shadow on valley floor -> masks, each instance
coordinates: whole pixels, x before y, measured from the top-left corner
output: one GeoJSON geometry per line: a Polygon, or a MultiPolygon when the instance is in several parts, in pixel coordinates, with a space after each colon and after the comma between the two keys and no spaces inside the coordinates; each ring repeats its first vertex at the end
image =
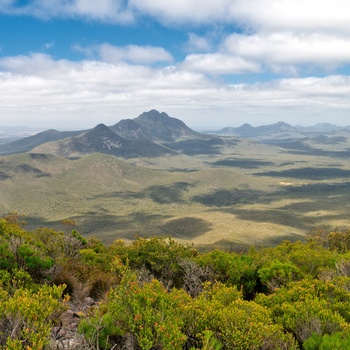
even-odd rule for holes
{"type": "Polygon", "coordinates": [[[216,155],[221,153],[220,147],[226,143],[222,139],[218,138],[212,138],[208,140],[198,139],[192,139],[178,142],[174,143],[163,144],[164,146],[169,148],[173,150],[189,156],[195,155],[206,154],[216,155]]]}
{"type": "Polygon", "coordinates": [[[167,236],[167,235],[171,236],[175,238],[187,239],[191,239],[202,235],[209,231],[213,227],[210,223],[202,219],[190,217],[183,217],[185,218],[180,218],[169,221],[165,224],[160,227],[163,233],[167,236]]]}
{"type": "Polygon", "coordinates": [[[274,209],[263,210],[237,209],[228,208],[223,212],[229,213],[234,215],[241,220],[250,221],[260,223],[271,223],[286,226],[293,227],[297,229],[301,229],[306,231],[312,227],[317,222],[317,218],[312,218],[297,214],[286,210],[274,209]]]}
{"type": "Polygon", "coordinates": [[[303,193],[308,195],[311,193],[315,194],[320,193],[333,193],[340,192],[343,196],[346,192],[350,194],[350,182],[342,182],[340,183],[321,183],[307,184],[296,186],[288,186],[284,187],[284,192],[289,193],[299,193],[302,195],[303,193]]]}
{"type": "Polygon", "coordinates": [[[113,192],[105,193],[95,196],[89,198],[89,200],[114,198],[131,199],[140,199],[149,198],[158,204],[183,203],[182,197],[185,192],[194,185],[184,182],[178,182],[169,185],[158,185],[152,186],[148,188],[141,192],[121,191],[117,191],[113,192]]]}
{"type": "Polygon", "coordinates": [[[253,159],[247,159],[244,158],[240,159],[229,159],[221,160],[211,163],[211,164],[215,166],[236,167],[246,169],[254,169],[259,168],[265,166],[272,166],[276,165],[275,163],[253,159]]]}
{"type": "Polygon", "coordinates": [[[306,237],[304,235],[294,234],[296,233],[291,233],[286,235],[280,236],[270,237],[262,240],[262,242],[260,246],[264,247],[268,247],[275,246],[279,244],[283,241],[289,241],[293,242],[300,241],[304,242],[306,237]]]}
{"type": "Polygon", "coordinates": [[[145,193],[155,202],[161,204],[179,203],[183,202],[182,197],[183,193],[187,191],[189,187],[193,187],[190,183],[182,182],[178,182],[171,185],[166,185],[168,186],[162,185],[152,186],[147,189],[145,193]]]}
{"type": "Polygon", "coordinates": [[[244,253],[248,252],[251,247],[251,245],[242,243],[235,242],[228,240],[219,240],[214,243],[210,244],[199,244],[195,246],[200,252],[205,252],[217,249],[230,252],[240,253],[244,253]]]}
{"type": "Polygon", "coordinates": [[[321,211],[323,212],[327,212],[331,213],[335,211],[342,211],[347,212],[346,215],[348,215],[348,209],[350,206],[349,202],[349,204],[343,202],[347,200],[340,195],[335,195],[328,198],[323,198],[323,200],[317,200],[302,201],[289,204],[283,206],[278,209],[296,212],[304,214],[321,211]]]}
{"type": "Polygon", "coordinates": [[[278,171],[273,171],[257,173],[253,174],[256,176],[281,177],[282,178],[290,178],[306,180],[324,180],[331,179],[348,178],[350,175],[350,170],[341,169],[332,167],[322,168],[303,167],[303,168],[290,169],[286,170],[278,171]]]}
{"type": "Polygon", "coordinates": [[[264,202],[269,201],[269,197],[272,201],[271,193],[255,190],[244,190],[236,189],[228,190],[220,189],[206,194],[195,196],[191,199],[195,202],[210,207],[219,207],[230,206],[240,204],[249,204],[264,201],[264,202]]]}
{"type": "Polygon", "coordinates": [[[42,218],[36,217],[26,217],[27,229],[32,230],[45,227],[51,228],[57,231],[65,231],[75,229],[85,236],[92,236],[98,238],[105,244],[109,244],[118,239],[134,240],[138,237],[161,236],[170,236],[181,239],[190,239],[204,234],[212,228],[211,224],[203,219],[190,217],[178,218],[168,221],[172,216],[151,215],[141,212],[136,212],[126,217],[111,215],[107,215],[100,213],[88,213],[82,216],[71,217],[66,219],[74,220],[76,226],[67,227],[60,221],[48,221],[42,218]]]}

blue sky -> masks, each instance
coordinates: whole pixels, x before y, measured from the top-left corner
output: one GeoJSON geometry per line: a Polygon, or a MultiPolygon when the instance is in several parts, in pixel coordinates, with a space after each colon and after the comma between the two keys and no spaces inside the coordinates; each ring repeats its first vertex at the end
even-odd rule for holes
{"type": "Polygon", "coordinates": [[[22,125],[46,128],[79,129],[92,127],[101,122],[111,126],[124,118],[133,118],[150,109],[157,109],[182,120],[191,127],[198,129],[217,129],[227,126],[238,126],[244,123],[259,125],[284,121],[291,124],[311,125],[321,122],[329,122],[341,125],[350,125],[350,2],[346,0],[181,0],[34,0],[30,1],[0,0],[0,125],[22,125]]]}

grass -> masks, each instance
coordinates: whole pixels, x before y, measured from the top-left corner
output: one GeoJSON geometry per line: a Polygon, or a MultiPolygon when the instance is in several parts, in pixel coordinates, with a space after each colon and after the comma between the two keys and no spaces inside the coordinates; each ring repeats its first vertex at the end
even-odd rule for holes
{"type": "Polygon", "coordinates": [[[294,153],[271,145],[262,145],[244,140],[233,144],[220,145],[220,154],[131,159],[127,161],[100,154],[93,154],[80,159],[70,160],[51,155],[21,154],[1,158],[0,185],[1,196],[0,214],[16,211],[27,214],[28,230],[41,226],[51,226],[62,231],[62,220],[75,219],[77,229],[84,235],[97,237],[107,244],[117,239],[133,240],[136,236],[170,235],[182,242],[190,242],[203,249],[207,247],[225,247],[231,250],[243,250],[252,245],[274,245],[285,239],[294,240],[303,239],[305,234],[314,227],[332,228],[349,225],[350,182],[346,180],[350,171],[350,165],[347,159],[294,153]]]}

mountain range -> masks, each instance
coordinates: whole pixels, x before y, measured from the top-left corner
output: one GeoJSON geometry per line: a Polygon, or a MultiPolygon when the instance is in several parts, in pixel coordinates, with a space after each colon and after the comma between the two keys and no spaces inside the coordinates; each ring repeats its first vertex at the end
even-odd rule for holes
{"type": "Polygon", "coordinates": [[[320,135],[336,132],[344,129],[350,131],[350,127],[345,127],[343,128],[333,124],[327,123],[319,123],[313,126],[293,126],[287,123],[281,121],[273,124],[254,127],[246,123],[239,127],[226,127],[209,133],[224,136],[233,136],[243,138],[250,138],[261,141],[285,139],[292,139],[308,137],[314,137],[320,135]]]}
{"type": "Polygon", "coordinates": [[[124,119],[112,126],[107,126],[99,123],[94,129],[78,131],[65,131],[49,130],[18,140],[0,146],[0,155],[6,155],[30,151],[53,154],[66,157],[76,157],[97,152],[126,158],[147,157],[158,157],[166,155],[174,155],[179,153],[210,153],[215,152],[215,147],[222,142],[218,137],[199,133],[189,128],[181,120],[170,117],[165,113],[153,110],[143,113],[135,119],[124,119]]]}
{"type": "Polygon", "coordinates": [[[350,127],[341,127],[327,123],[320,123],[312,127],[294,126],[284,122],[254,127],[249,124],[245,124],[237,128],[229,127],[205,133],[200,133],[193,130],[180,120],[169,116],[164,112],[160,112],[156,110],[151,110],[143,113],[134,119],[123,119],[114,125],[110,126],[99,124],[92,129],[76,131],[66,131],[48,130],[4,144],[0,144],[0,155],[7,155],[31,151],[38,153],[52,154],[69,158],[78,158],[88,154],[97,153],[109,154],[127,159],[145,157],[151,158],[165,156],[169,156],[181,154],[190,156],[204,154],[219,154],[222,147],[227,146],[233,146],[238,143],[240,139],[248,139],[289,149],[305,150],[309,151],[318,145],[346,142],[350,139],[350,127]]]}

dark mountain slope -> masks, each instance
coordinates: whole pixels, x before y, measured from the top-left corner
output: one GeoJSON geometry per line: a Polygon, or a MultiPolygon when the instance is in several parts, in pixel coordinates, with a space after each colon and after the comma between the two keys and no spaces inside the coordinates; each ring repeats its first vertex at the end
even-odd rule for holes
{"type": "Polygon", "coordinates": [[[126,158],[143,157],[157,157],[168,154],[175,154],[175,152],[162,146],[145,139],[139,140],[126,140],[115,133],[104,124],[99,124],[94,128],[77,136],[36,148],[36,152],[46,153],[45,152],[57,154],[66,157],[71,157],[94,153],[103,153],[126,158]]]}
{"type": "Polygon", "coordinates": [[[280,122],[273,124],[254,127],[249,124],[244,124],[237,128],[231,127],[227,127],[213,133],[220,135],[225,135],[229,136],[229,135],[247,138],[253,138],[271,136],[281,136],[279,137],[294,135],[299,134],[300,132],[299,128],[290,125],[284,122],[280,122]]]}
{"type": "Polygon", "coordinates": [[[113,131],[124,138],[131,139],[148,139],[155,142],[173,142],[184,139],[195,138],[207,138],[207,136],[196,132],[188,127],[181,120],[170,117],[164,112],[161,113],[155,110],[151,110],[148,112],[144,112],[138,117],[132,120],[122,120],[118,123],[110,127],[113,131]]]}
{"type": "Polygon", "coordinates": [[[44,143],[60,140],[78,135],[84,131],[65,131],[63,132],[55,130],[47,130],[31,136],[3,145],[0,145],[0,155],[6,155],[10,154],[21,153],[29,151],[38,146],[44,143]]]}

